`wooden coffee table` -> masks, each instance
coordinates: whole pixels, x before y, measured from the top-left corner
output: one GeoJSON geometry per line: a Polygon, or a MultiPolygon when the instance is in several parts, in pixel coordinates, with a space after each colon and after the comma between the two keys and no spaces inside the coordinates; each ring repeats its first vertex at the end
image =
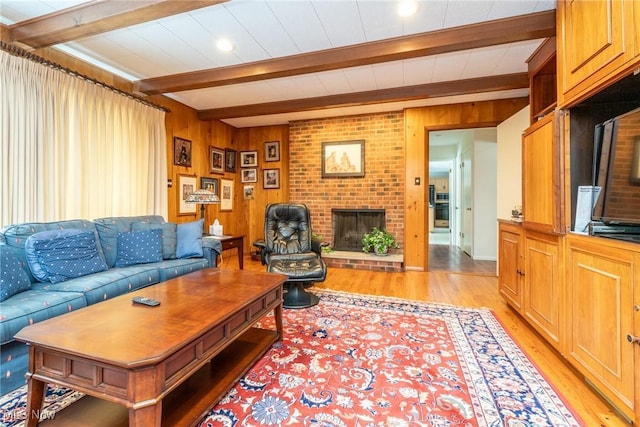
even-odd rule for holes
{"type": "Polygon", "coordinates": [[[87,395],[55,415],[52,420],[43,421],[42,425],[174,426],[193,425],[211,408],[282,335],[282,286],[287,276],[269,273],[214,269],[198,271],[26,327],[17,334],[16,339],[30,344],[27,407],[27,426],[37,426],[46,383],[53,383],[79,391],[87,395]],[[253,327],[255,323],[273,310],[277,330],[266,330],[253,327]],[[131,303],[133,296],[145,296],[162,302],[156,308],[131,303]]]}

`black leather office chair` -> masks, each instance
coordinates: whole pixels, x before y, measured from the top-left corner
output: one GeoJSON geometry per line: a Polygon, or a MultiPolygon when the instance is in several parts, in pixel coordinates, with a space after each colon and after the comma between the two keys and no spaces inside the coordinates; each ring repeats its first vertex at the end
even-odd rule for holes
{"type": "Polygon", "coordinates": [[[287,278],[288,291],[284,295],[283,307],[288,308],[303,308],[312,306],[318,303],[318,297],[304,289],[306,285],[325,280],[327,271],[325,262],[321,257],[320,243],[312,241],[312,235],[309,210],[305,204],[269,204],[266,208],[265,213],[263,258],[269,272],[284,274],[287,278]]]}

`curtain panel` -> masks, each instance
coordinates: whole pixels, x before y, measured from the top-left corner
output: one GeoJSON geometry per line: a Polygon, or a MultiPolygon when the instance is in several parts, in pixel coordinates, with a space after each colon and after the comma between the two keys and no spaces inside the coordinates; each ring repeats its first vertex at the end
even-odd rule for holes
{"type": "Polygon", "coordinates": [[[167,180],[165,113],[109,89],[57,69],[0,51],[0,94],[1,98],[0,125],[0,190],[2,194],[0,213],[0,226],[23,222],[46,221],[81,218],[90,219],[107,216],[157,214],[167,218],[168,209],[166,184],[167,180]]]}

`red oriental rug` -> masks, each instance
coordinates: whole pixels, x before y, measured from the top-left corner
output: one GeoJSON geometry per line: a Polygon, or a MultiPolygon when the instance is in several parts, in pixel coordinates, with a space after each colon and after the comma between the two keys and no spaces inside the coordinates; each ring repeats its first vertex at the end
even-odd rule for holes
{"type": "MultiPolygon", "coordinates": [[[[514,342],[490,310],[317,290],[313,291],[321,298],[318,305],[307,309],[284,310],[284,340],[274,345],[209,413],[198,425],[205,427],[265,426],[456,426],[579,426],[584,424],[565,404],[563,400],[514,342]]],[[[19,414],[25,406],[25,387],[0,398],[0,412],[7,427],[22,426],[19,414]]],[[[50,386],[47,402],[49,414],[77,400],[81,394],[50,386]]],[[[273,328],[273,317],[266,317],[261,327],[273,328]]]]}

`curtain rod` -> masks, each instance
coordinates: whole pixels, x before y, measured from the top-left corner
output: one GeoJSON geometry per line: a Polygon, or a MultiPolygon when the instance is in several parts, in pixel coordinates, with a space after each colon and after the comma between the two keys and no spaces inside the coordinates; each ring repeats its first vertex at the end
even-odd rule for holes
{"type": "Polygon", "coordinates": [[[167,113],[172,111],[170,109],[153,103],[133,94],[127,92],[105,83],[77,72],[32,53],[25,50],[19,47],[5,43],[4,41],[0,41],[0,49],[14,56],[21,57],[29,60],[64,72],[75,77],[105,88],[134,100],[150,107],[161,110],[167,113]]]}

